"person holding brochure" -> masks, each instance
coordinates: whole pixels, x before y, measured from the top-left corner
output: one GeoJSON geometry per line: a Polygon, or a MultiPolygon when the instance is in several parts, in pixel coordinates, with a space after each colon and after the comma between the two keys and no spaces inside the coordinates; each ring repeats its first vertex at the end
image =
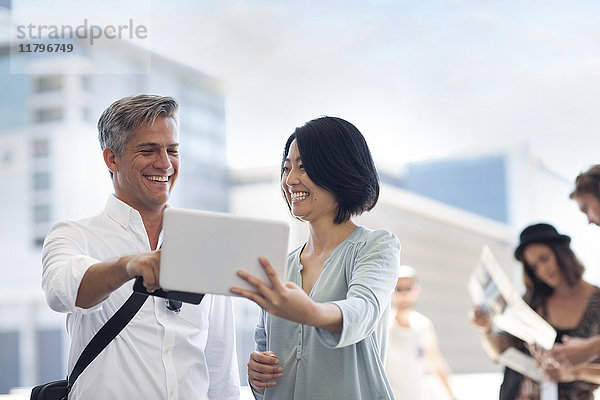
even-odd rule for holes
{"type": "Polygon", "coordinates": [[[366,141],[357,127],[340,118],[322,117],[310,121],[295,130],[285,144],[281,172],[281,189],[292,216],[309,223],[309,236],[306,243],[289,254],[287,282],[283,284],[266,259],[259,259],[271,282],[262,282],[242,271],[238,275],[254,286],[256,292],[232,287],[231,292],[248,298],[262,307],[255,333],[256,351],[251,354],[248,364],[249,381],[256,399],[336,400],[341,399],[394,399],[384,368],[391,298],[396,284],[400,252],[400,244],[396,236],[385,230],[372,230],[354,223],[351,217],[374,208],[379,194],[378,176],[366,141]]]}
{"type": "MultiPolygon", "coordinates": [[[[541,223],[526,227],[520,234],[520,242],[515,251],[515,257],[522,263],[524,280],[526,291],[523,298],[528,305],[553,326],[557,332],[556,341],[560,343],[565,336],[585,338],[600,334],[600,288],[594,286],[582,279],[584,268],[570,248],[570,237],[559,233],[549,224],[541,223]]],[[[591,368],[584,365],[572,370],[570,376],[548,376],[559,381],[558,388],[559,400],[591,400],[597,385],[592,383],[597,381],[596,375],[591,368]]],[[[496,357],[509,347],[514,347],[528,354],[528,347],[522,341],[503,332],[494,332],[489,316],[476,307],[471,321],[479,328],[484,346],[496,357]]],[[[534,400],[540,399],[540,384],[528,377],[520,376],[515,372],[507,369],[501,392],[501,399],[534,400]]],[[[552,363],[551,359],[545,361],[552,363]]]]}
{"type": "MultiPolygon", "coordinates": [[[[65,313],[70,342],[68,365],[70,373],[83,350],[94,336],[120,308],[132,293],[134,277],[142,276],[147,290],[152,292],[158,289],[163,214],[172,190],[177,180],[180,165],[177,121],[178,103],[172,97],[137,95],[117,100],[104,111],[98,123],[99,138],[104,160],[112,178],[114,193],[108,197],[104,210],[97,215],[78,221],[63,221],[55,224],[46,237],[42,253],[43,272],[42,285],[48,305],[55,311],[65,313]]],[[[238,400],[240,396],[239,377],[236,359],[233,307],[230,297],[206,295],[199,306],[187,304],[177,307],[161,298],[149,296],[134,317],[82,373],[76,380],[68,399],[190,399],[238,400]]]]}

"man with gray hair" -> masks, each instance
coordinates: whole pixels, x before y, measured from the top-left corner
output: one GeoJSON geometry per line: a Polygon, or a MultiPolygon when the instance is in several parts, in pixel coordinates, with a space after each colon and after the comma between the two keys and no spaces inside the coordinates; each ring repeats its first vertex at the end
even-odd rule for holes
{"type": "MultiPolygon", "coordinates": [[[[178,176],[180,162],[178,138],[177,103],[173,98],[149,95],[138,95],[117,100],[104,111],[98,123],[99,137],[104,159],[112,178],[115,194],[110,195],[103,212],[86,220],[58,222],[47,235],[42,252],[43,269],[42,284],[49,306],[55,311],[67,313],[67,329],[70,336],[69,371],[73,368],[84,348],[96,333],[131,295],[134,277],[142,276],[144,285],[149,292],[159,289],[158,280],[163,213],[178,176]]],[[[239,380],[235,348],[235,336],[232,305],[230,297],[206,295],[199,305],[186,304],[176,310],[162,298],[150,296],[131,321],[82,373],[70,392],[69,399],[240,399],[239,380]]]]}

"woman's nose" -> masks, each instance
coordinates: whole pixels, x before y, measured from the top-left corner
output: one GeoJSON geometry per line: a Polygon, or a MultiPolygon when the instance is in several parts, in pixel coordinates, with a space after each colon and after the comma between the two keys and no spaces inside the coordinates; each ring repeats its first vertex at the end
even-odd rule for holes
{"type": "Polygon", "coordinates": [[[285,180],[287,186],[292,186],[298,183],[299,182],[298,178],[298,174],[295,171],[295,169],[292,169],[288,174],[285,180]]]}

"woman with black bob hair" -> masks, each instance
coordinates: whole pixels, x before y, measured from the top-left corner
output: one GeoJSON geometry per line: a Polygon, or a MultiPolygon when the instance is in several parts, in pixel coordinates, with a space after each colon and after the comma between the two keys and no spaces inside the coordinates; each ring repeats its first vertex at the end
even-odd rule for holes
{"type": "Polygon", "coordinates": [[[385,230],[373,230],[354,224],[352,217],[372,209],[376,204],[379,194],[378,176],[366,140],[355,126],[340,118],[322,117],[308,122],[294,131],[285,144],[281,172],[281,189],[291,214],[309,225],[309,235],[306,243],[290,253],[288,259],[287,283],[282,283],[266,258],[259,259],[271,281],[266,283],[240,270],[238,275],[254,286],[256,292],[233,288],[232,292],[254,301],[262,308],[255,333],[256,351],[251,354],[248,366],[249,381],[256,399],[332,399],[394,399],[384,371],[385,352],[391,299],[397,280],[400,244],[396,236],[385,230]]]}
{"type": "MultiPolygon", "coordinates": [[[[359,130],[352,124],[340,118],[330,117],[324,117],[309,121],[303,126],[296,129],[285,144],[281,170],[281,177],[285,172],[285,160],[292,144],[295,140],[302,159],[304,170],[315,184],[335,194],[339,204],[334,223],[339,224],[348,220],[351,216],[358,215],[373,208],[378,201],[379,193],[379,184],[378,175],[367,144],[359,130]]],[[[282,186],[282,192],[285,199],[287,190],[282,186]]],[[[291,212],[291,203],[287,203],[291,212]]]]}
{"type": "MultiPolygon", "coordinates": [[[[557,332],[556,342],[561,343],[575,337],[586,338],[600,334],[600,289],[582,279],[584,268],[570,247],[570,236],[559,234],[553,226],[545,223],[540,223],[525,227],[520,236],[520,242],[515,251],[515,258],[522,263],[524,281],[526,289],[523,298],[528,305],[553,326],[557,332]]],[[[543,351],[535,351],[534,355],[545,368],[548,379],[558,382],[558,400],[592,400],[594,396],[593,392],[598,386],[600,369],[584,365],[573,368],[559,365],[543,351]]],[[[495,332],[488,316],[479,309],[475,309],[473,321],[479,328],[485,345],[491,351],[494,359],[509,347],[514,347],[528,354],[528,347],[522,341],[504,332],[495,332]]],[[[541,389],[540,383],[507,368],[500,393],[501,399],[532,400],[540,399],[541,389]]]]}

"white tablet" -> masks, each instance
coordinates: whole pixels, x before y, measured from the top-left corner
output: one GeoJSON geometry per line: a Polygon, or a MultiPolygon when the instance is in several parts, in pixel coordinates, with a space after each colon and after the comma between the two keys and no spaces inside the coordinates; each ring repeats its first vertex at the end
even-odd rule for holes
{"type": "Polygon", "coordinates": [[[232,286],[253,290],[254,288],[236,275],[237,271],[242,269],[268,283],[268,278],[258,260],[259,255],[266,257],[277,272],[281,280],[285,281],[286,275],[289,226],[286,222],[237,216],[229,214],[178,208],[167,208],[164,213],[159,282],[162,289],[199,293],[207,293],[233,295],[229,290],[232,286]]]}

